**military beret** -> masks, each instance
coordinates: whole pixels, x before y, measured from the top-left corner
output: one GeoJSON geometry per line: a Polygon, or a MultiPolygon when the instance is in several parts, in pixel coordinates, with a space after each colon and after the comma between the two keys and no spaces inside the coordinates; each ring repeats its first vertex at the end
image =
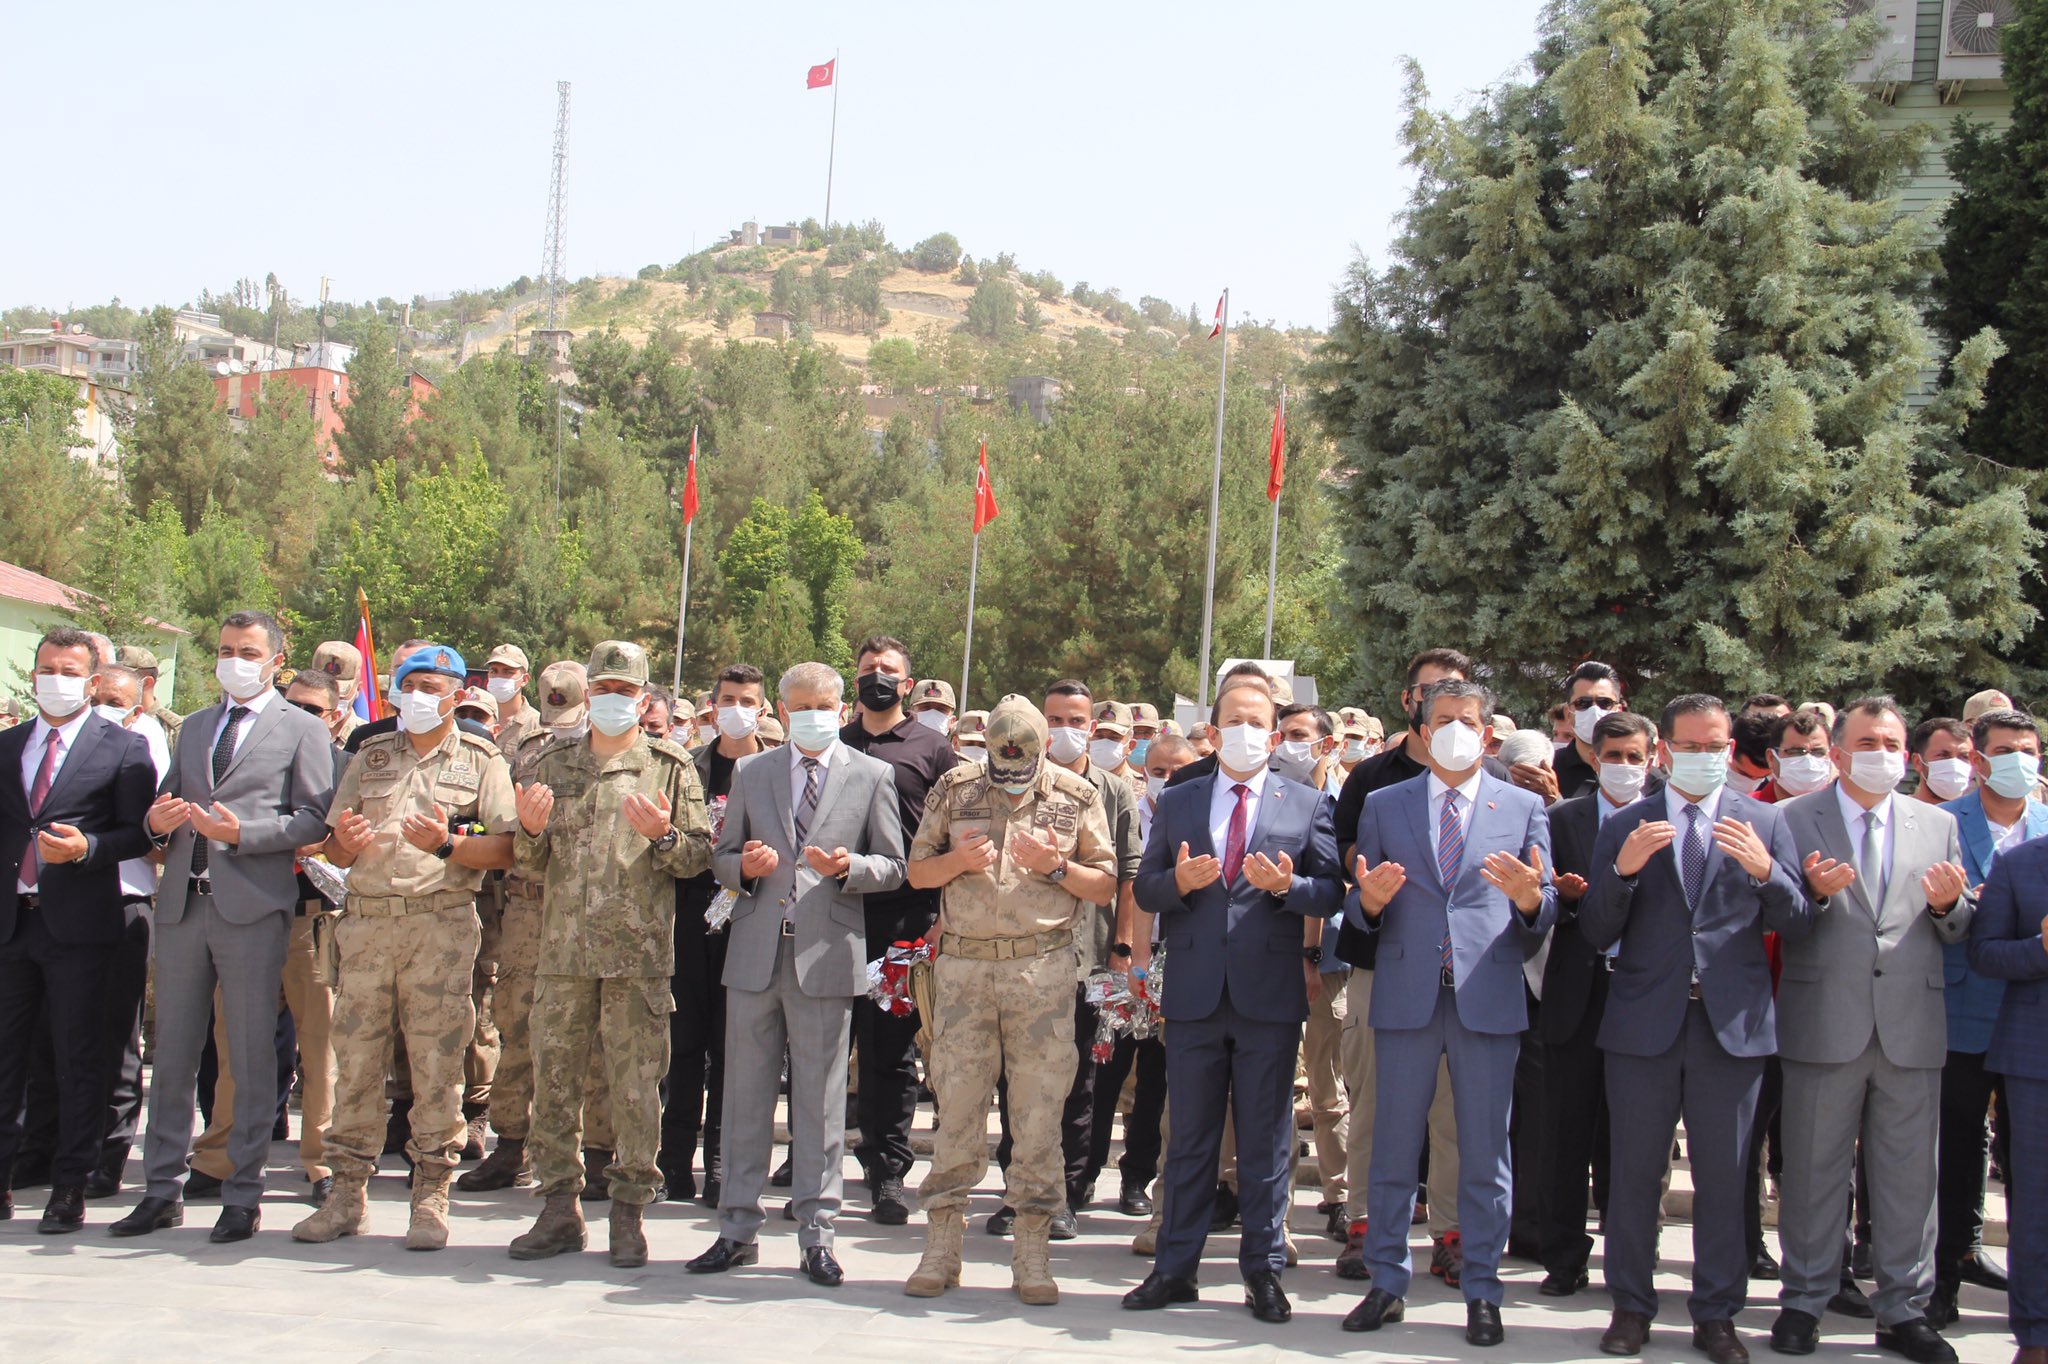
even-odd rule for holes
{"type": "Polygon", "coordinates": [[[399,666],[393,678],[393,686],[400,686],[408,676],[424,673],[446,675],[463,682],[467,677],[467,667],[461,654],[449,646],[429,643],[412,654],[399,666]]]}

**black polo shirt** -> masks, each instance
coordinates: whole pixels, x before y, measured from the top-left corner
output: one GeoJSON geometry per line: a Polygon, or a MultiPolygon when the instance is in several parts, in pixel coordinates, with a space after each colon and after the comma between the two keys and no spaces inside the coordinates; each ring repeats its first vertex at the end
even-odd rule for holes
{"type": "MultiPolygon", "coordinates": [[[[906,715],[895,727],[878,734],[869,733],[859,717],[842,729],[839,739],[850,748],[889,764],[895,777],[905,855],[921,823],[925,800],[933,784],[961,760],[946,737],[906,715]]],[[[921,937],[937,916],[940,895],[937,889],[913,889],[906,884],[896,891],[868,894],[863,897],[869,950],[871,957],[899,939],[921,937]]]]}

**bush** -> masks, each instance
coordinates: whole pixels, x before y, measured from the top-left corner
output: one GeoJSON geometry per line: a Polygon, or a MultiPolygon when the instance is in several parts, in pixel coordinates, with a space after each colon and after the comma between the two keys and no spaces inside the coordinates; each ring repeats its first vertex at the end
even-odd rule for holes
{"type": "Polygon", "coordinates": [[[927,238],[912,248],[911,263],[913,268],[923,273],[942,274],[953,270],[961,260],[961,249],[957,238],[950,233],[942,232],[927,238]]]}
{"type": "Polygon", "coordinates": [[[974,285],[980,282],[979,274],[975,261],[970,255],[962,258],[955,278],[960,284],[974,285]]]}
{"type": "Polygon", "coordinates": [[[971,333],[992,340],[1001,339],[1013,332],[1017,321],[1018,301],[1014,290],[1006,281],[990,278],[982,281],[968,305],[966,326],[971,333]]]}

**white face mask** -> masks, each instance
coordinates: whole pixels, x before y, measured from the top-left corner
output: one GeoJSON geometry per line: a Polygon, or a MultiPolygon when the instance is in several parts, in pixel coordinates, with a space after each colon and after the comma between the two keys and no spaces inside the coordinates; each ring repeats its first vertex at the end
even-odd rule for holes
{"type": "Polygon", "coordinates": [[[487,678],[486,690],[501,706],[512,701],[519,693],[519,683],[515,677],[494,677],[487,678]]]}
{"type": "Polygon", "coordinates": [[[133,711],[118,706],[102,704],[94,707],[95,712],[105,718],[111,723],[118,726],[125,726],[133,711]]]}
{"type": "Polygon", "coordinates": [[[1929,789],[1940,801],[1949,801],[1957,799],[1969,790],[1972,773],[1971,763],[1958,759],[1943,759],[1929,763],[1926,780],[1929,789]]]}
{"type": "Polygon", "coordinates": [[[401,692],[398,699],[399,730],[413,734],[427,734],[438,728],[443,720],[439,705],[444,698],[420,691],[401,692]]]}
{"type": "Polygon", "coordinates": [[[802,710],[790,713],[788,729],[790,741],[804,752],[815,754],[825,751],[838,738],[840,727],[837,711],[802,710]]]}
{"type": "Polygon", "coordinates": [[[1311,774],[1315,763],[1312,745],[1298,740],[1283,740],[1271,757],[1272,768],[1290,780],[1306,781],[1311,774]]]}
{"type": "Polygon", "coordinates": [[[1775,785],[1785,794],[1795,796],[1809,794],[1823,788],[1833,776],[1831,761],[1824,756],[1801,754],[1792,757],[1779,759],[1775,785]]]}
{"type": "Polygon", "coordinates": [[[716,711],[716,731],[727,737],[736,740],[744,738],[756,732],[761,711],[759,707],[741,706],[719,706],[716,711]]]}
{"type": "Polygon", "coordinates": [[[266,683],[264,661],[246,659],[239,657],[222,657],[216,661],[216,678],[223,691],[230,697],[238,701],[252,698],[260,692],[266,683]]]}
{"type": "Polygon", "coordinates": [[[1990,771],[1985,784],[1996,794],[2008,800],[2017,800],[2027,796],[2034,790],[2040,771],[2040,758],[2024,751],[1992,755],[1988,760],[1990,771]]]}
{"type": "Polygon", "coordinates": [[[1628,763],[1603,763],[1598,764],[1598,782],[1603,792],[1613,803],[1625,805],[1639,798],[1647,779],[1647,768],[1628,763]]]}
{"type": "Polygon", "coordinates": [[[1703,798],[1712,794],[1727,781],[1730,757],[1727,749],[1703,753],[1677,751],[1671,755],[1670,780],[1679,793],[1703,798]]]}
{"type": "Polygon", "coordinates": [[[1729,791],[1742,795],[1751,795],[1759,788],[1763,779],[1743,776],[1735,773],[1731,770],[1725,780],[1726,787],[1729,791]]]}
{"type": "Polygon", "coordinates": [[[986,765],[987,759],[986,746],[981,744],[963,744],[959,750],[959,755],[963,760],[973,762],[979,765],[986,765]]]}
{"type": "Polygon", "coordinates": [[[641,698],[636,695],[605,693],[589,697],[590,724],[598,731],[610,737],[621,736],[638,725],[641,698]]]}
{"type": "Polygon", "coordinates": [[[87,678],[51,674],[37,674],[34,680],[34,690],[38,706],[47,714],[65,719],[75,714],[85,706],[87,678]]]}
{"type": "Polygon", "coordinates": [[[1589,745],[1593,742],[1594,730],[1601,718],[1610,713],[1612,707],[1615,703],[1603,700],[1599,703],[1573,712],[1572,724],[1575,736],[1579,741],[1589,745]]]}
{"type": "Polygon", "coordinates": [[[1903,778],[1906,766],[1905,755],[1901,752],[1878,750],[1857,752],[1852,755],[1848,779],[1867,794],[1884,795],[1893,792],[1903,778]]]}
{"type": "Polygon", "coordinates": [[[1253,773],[1265,767],[1269,761],[1271,749],[1270,740],[1273,731],[1249,723],[1229,726],[1222,729],[1217,756],[1222,766],[1238,772],[1253,773]]]}
{"type": "Polygon", "coordinates": [[[918,723],[943,736],[949,732],[949,718],[943,710],[935,709],[926,709],[916,712],[915,718],[918,723]]]}
{"type": "Polygon", "coordinates": [[[1062,725],[1048,728],[1047,753],[1056,763],[1067,764],[1075,762],[1087,751],[1088,741],[1087,731],[1079,727],[1062,725]]]}
{"type": "Polygon", "coordinates": [[[1122,740],[1097,738],[1091,741],[1088,748],[1091,765],[1111,770],[1121,765],[1125,758],[1122,740]]]}
{"type": "Polygon", "coordinates": [[[1370,756],[1368,746],[1365,741],[1351,740],[1344,744],[1340,760],[1351,765],[1363,761],[1366,757],[1370,756]]]}
{"type": "Polygon", "coordinates": [[[556,739],[574,740],[580,738],[584,734],[586,727],[585,722],[579,722],[572,724],[564,724],[549,726],[550,732],[556,739]]]}
{"type": "Polygon", "coordinates": [[[1166,786],[1167,778],[1154,776],[1146,776],[1146,791],[1148,800],[1155,805],[1166,786]]]}
{"type": "Polygon", "coordinates": [[[1477,765],[1485,752],[1481,732],[1458,721],[1448,721],[1436,727],[1432,733],[1429,747],[1431,756],[1438,766],[1452,773],[1465,772],[1477,765]]]}

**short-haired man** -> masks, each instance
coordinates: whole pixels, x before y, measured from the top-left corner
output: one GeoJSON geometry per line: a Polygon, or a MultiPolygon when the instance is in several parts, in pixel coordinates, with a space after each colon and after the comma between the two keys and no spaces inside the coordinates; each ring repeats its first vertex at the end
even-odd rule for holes
{"type": "MultiPolygon", "coordinates": [[[[1949,717],[1932,717],[1915,727],[1908,742],[1911,767],[1919,779],[1913,797],[1925,804],[1944,805],[1959,800],[1971,790],[1975,780],[1972,732],[1969,726],[1949,717]]],[[[1982,884],[1982,875],[1973,877],[1973,884],[1982,884]]]]}
{"type": "Polygon", "coordinates": [[[141,703],[144,713],[157,721],[164,729],[168,742],[175,748],[177,732],[184,719],[167,706],[159,694],[160,666],[158,658],[152,650],[138,645],[122,645],[116,651],[112,661],[135,671],[142,679],[143,695],[141,703]]]}
{"type": "Polygon", "coordinates": [[[1521,775],[1518,785],[1535,779],[1539,784],[1530,787],[1550,800],[1587,794],[1597,788],[1597,759],[1592,746],[1592,734],[1601,716],[1627,709],[1623,681],[1617,669],[1604,662],[1590,660],[1577,665],[1565,678],[1565,701],[1573,731],[1572,743],[1558,746],[1554,763],[1554,781],[1546,784],[1529,772],[1521,775]]]}
{"type": "Polygon", "coordinates": [[[646,737],[654,739],[667,739],[674,728],[674,698],[667,690],[656,684],[649,684],[642,693],[646,702],[642,709],[638,727],[646,737]]]}
{"type": "Polygon", "coordinates": [[[1768,761],[1771,775],[1755,794],[1762,803],[1776,803],[1812,793],[1825,787],[1837,777],[1831,757],[1832,743],[1827,726],[1821,716],[1811,710],[1783,714],[1774,721],[1768,761]]]}
{"type": "Polygon", "coordinates": [[[537,710],[524,696],[530,673],[530,664],[525,651],[515,644],[503,643],[493,648],[486,661],[486,689],[497,704],[497,730],[501,751],[510,759],[527,735],[539,727],[541,720],[537,710]]]}
{"type": "Polygon", "coordinates": [[[948,682],[937,679],[926,679],[917,683],[912,696],[911,715],[920,723],[946,737],[950,737],[956,705],[953,690],[948,682]]]}
{"type": "MultiPolygon", "coordinates": [[[[1216,771],[1220,737],[1212,726],[1197,723],[1189,736],[1201,755],[1196,762],[1176,773],[1170,784],[1177,785],[1206,778],[1216,771]]],[[[1263,687],[1282,706],[1292,697],[1283,699],[1275,682],[1258,663],[1246,661],[1232,665],[1221,674],[1216,691],[1216,700],[1220,702],[1222,695],[1236,686],[1247,684],[1263,687]]]]}

